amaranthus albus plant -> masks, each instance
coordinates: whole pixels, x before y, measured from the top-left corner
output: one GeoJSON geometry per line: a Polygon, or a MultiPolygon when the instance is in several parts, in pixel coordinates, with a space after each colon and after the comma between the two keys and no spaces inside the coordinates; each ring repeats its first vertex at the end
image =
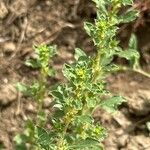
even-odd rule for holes
{"type": "Polygon", "coordinates": [[[129,60],[131,69],[138,71],[139,63],[138,64],[139,55],[136,49],[135,38],[133,35],[129,43],[129,47],[127,50],[123,50],[118,46],[119,42],[116,38],[119,23],[126,23],[136,19],[138,12],[131,7],[125,12],[120,14],[121,7],[126,6],[132,6],[133,2],[132,0],[93,0],[97,8],[97,17],[94,23],[86,22],[84,23],[84,27],[94,44],[96,50],[96,54],[92,56],[88,56],[80,49],[76,47],[74,56],[75,62],[71,64],[65,64],[62,70],[63,74],[67,81],[48,91],[45,86],[46,78],[49,73],[48,59],[53,55],[54,47],[40,46],[35,49],[37,54],[37,59],[28,61],[27,65],[40,68],[39,80],[36,81],[36,84],[31,85],[30,88],[25,88],[24,92],[29,90],[33,96],[37,101],[39,105],[39,112],[42,112],[42,101],[46,92],[53,97],[52,107],[55,111],[49,118],[45,118],[50,125],[50,129],[46,129],[43,124],[38,121],[34,125],[32,121],[27,122],[26,133],[22,136],[17,136],[15,139],[17,143],[17,148],[22,147],[27,150],[26,143],[30,143],[30,149],[43,150],[98,150],[102,149],[101,141],[107,136],[106,131],[100,124],[95,122],[92,116],[96,108],[103,108],[110,112],[114,112],[117,108],[124,100],[121,96],[111,96],[110,92],[106,90],[106,82],[105,80],[108,74],[124,69],[126,68],[113,63],[114,55],[129,60]]]}

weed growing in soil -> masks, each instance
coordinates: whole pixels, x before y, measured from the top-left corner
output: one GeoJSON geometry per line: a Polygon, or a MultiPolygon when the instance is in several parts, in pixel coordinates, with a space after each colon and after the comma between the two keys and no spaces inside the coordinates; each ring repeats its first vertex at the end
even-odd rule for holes
{"type": "Polygon", "coordinates": [[[23,135],[18,135],[15,137],[16,145],[16,149],[26,149],[29,145],[28,149],[59,150],[98,150],[102,149],[101,142],[106,136],[106,131],[100,124],[95,122],[92,115],[96,108],[100,107],[110,112],[114,112],[120,104],[124,101],[122,97],[118,96],[112,96],[105,88],[105,78],[109,73],[124,69],[125,68],[112,63],[114,56],[122,57],[129,60],[132,69],[137,69],[139,55],[135,48],[135,39],[133,35],[129,44],[129,49],[125,51],[118,46],[119,42],[115,39],[119,23],[126,23],[136,19],[138,12],[131,8],[124,13],[120,15],[120,8],[123,6],[132,5],[132,0],[92,0],[95,2],[97,9],[97,17],[94,24],[85,21],[84,28],[93,41],[97,52],[94,56],[88,56],[80,49],[76,47],[74,57],[76,61],[71,64],[65,64],[62,70],[63,74],[67,80],[67,83],[60,84],[49,92],[46,87],[46,82],[47,76],[53,72],[49,67],[49,59],[53,56],[55,48],[43,45],[35,48],[37,56],[37,60],[30,60],[26,62],[27,65],[36,68],[40,68],[38,81],[37,79],[33,85],[27,87],[19,84],[18,88],[27,95],[31,95],[36,101],[38,104],[38,115],[35,124],[30,120],[27,121],[25,131],[23,135]],[[47,92],[53,97],[52,106],[55,110],[52,116],[47,119],[44,114],[42,108],[43,99],[47,92]],[[50,129],[45,128],[45,121],[51,125],[50,129]]]}
{"type": "Polygon", "coordinates": [[[50,65],[49,66],[50,59],[54,56],[56,47],[52,46],[41,45],[39,46],[35,46],[34,48],[36,56],[36,58],[34,59],[30,59],[25,62],[26,65],[33,68],[39,69],[38,79],[37,79],[30,85],[24,85],[19,83],[18,82],[16,86],[18,90],[24,94],[26,96],[30,96],[36,102],[38,107],[37,110],[37,116],[35,124],[33,122],[33,121],[29,119],[26,123],[25,126],[25,130],[23,134],[21,135],[17,135],[14,140],[16,141],[16,145],[15,149],[20,150],[18,149],[22,150],[27,149],[27,144],[30,143],[30,149],[36,149],[39,147],[37,142],[38,132],[37,134],[38,127],[34,126],[36,125],[42,128],[45,124],[47,120],[46,115],[43,110],[42,105],[43,105],[43,101],[48,92],[48,90],[46,86],[48,76],[52,76],[54,75],[54,71],[50,65]]]}

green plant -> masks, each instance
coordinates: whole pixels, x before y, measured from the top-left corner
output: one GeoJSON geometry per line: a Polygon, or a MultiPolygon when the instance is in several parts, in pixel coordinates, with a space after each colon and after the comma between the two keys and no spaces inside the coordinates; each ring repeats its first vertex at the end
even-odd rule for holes
{"type": "MultiPolygon", "coordinates": [[[[40,119],[34,124],[30,119],[27,123],[25,133],[21,136],[16,136],[15,140],[17,143],[18,148],[26,149],[25,147],[26,142],[31,144],[29,149],[58,150],[87,150],[89,149],[98,150],[102,149],[101,142],[107,135],[105,129],[100,124],[95,122],[92,116],[93,113],[97,107],[103,108],[110,112],[114,112],[117,108],[124,100],[121,96],[112,96],[105,88],[105,79],[109,73],[119,71],[125,68],[121,66],[118,66],[112,62],[114,56],[122,57],[130,61],[130,68],[135,69],[140,65],[138,63],[139,55],[135,48],[135,41],[133,35],[129,44],[129,49],[125,51],[120,48],[116,39],[116,35],[118,28],[117,26],[121,23],[129,22],[135,19],[138,13],[133,9],[131,8],[121,15],[119,11],[122,5],[132,5],[132,0],[92,0],[95,2],[97,9],[97,17],[94,24],[85,21],[84,28],[93,41],[97,52],[94,56],[87,56],[81,49],[77,48],[75,50],[75,62],[71,64],[65,64],[62,71],[67,81],[67,82],[54,87],[49,93],[53,98],[52,106],[55,110],[52,116],[50,116],[48,120],[51,126],[49,130],[44,128],[44,122],[48,119],[40,119]]],[[[46,77],[53,71],[49,70],[48,63],[49,57],[53,56],[53,47],[48,48],[47,46],[40,46],[35,49],[37,54],[37,60],[30,60],[26,62],[27,65],[33,67],[40,68],[40,73],[39,78],[33,85],[28,87],[19,85],[18,88],[26,94],[30,94],[36,99],[39,106],[38,117],[42,110],[42,102],[44,97],[47,92],[46,84],[46,77]]]]}
{"type": "Polygon", "coordinates": [[[28,143],[30,144],[29,147],[31,149],[36,149],[39,147],[37,142],[36,144],[36,142],[38,134],[36,131],[37,127],[35,125],[39,126],[40,127],[44,127],[44,126],[46,122],[46,115],[44,112],[42,107],[45,96],[47,96],[48,92],[47,83],[47,77],[49,76],[53,76],[54,74],[54,70],[53,70],[51,65],[49,65],[50,61],[50,59],[54,56],[56,47],[54,46],[38,45],[40,46],[35,46],[33,47],[35,51],[36,56],[35,59],[30,59],[25,62],[26,65],[35,69],[38,69],[39,71],[37,79],[35,79],[31,85],[26,85],[19,83],[17,83],[16,88],[26,96],[31,97],[37,104],[37,117],[35,122],[31,121],[33,120],[28,119],[25,124],[25,129],[23,134],[17,135],[14,139],[16,143],[15,145],[15,149],[20,150],[26,149],[28,143]]]}
{"type": "MultiPolygon", "coordinates": [[[[44,97],[47,92],[46,84],[48,75],[49,76],[53,76],[54,75],[54,71],[50,65],[49,64],[50,59],[54,56],[56,47],[55,46],[50,46],[42,45],[38,46],[34,46],[35,54],[36,54],[36,58],[34,59],[30,59],[25,62],[26,65],[33,68],[38,69],[39,69],[38,79],[34,81],[32,85],[21,87],[24,88],[23,91],[25,95],[30,96],[35,100],[37,101],[39,107],[38,110],[39,114],[42,110],[42,105],[44,97]]],[[[18,86],[19,88],[19,85],[18,86]]]]}
{"type": "MultiPolygon", "coordinates": [[[[131,56],[124,57],[128,60],[129,60],[129,66],[119,66],[120,70],[129,71],[133,71],[143,75],[149,78],[150,78],[150,74],[142,70],[142,69],[139,63],[139,57],[140,57],[138,53],[135,53],[135,56],[133,53],[134,57],[132,58],[129,57],[131,56]]],[[[127,52],[125,52],[127,51],[123,52],[123,54],[120,54],[120,57],[124,56],[124,54],[128,53],[130,56],[130,53],[131,53],[137,50],[137,40],[135,35],[133,34],[132,34],[130,39],[128,48],[127,52]],[[128,52],[130,51],[130,52],[129,54],[128,52]]]]}

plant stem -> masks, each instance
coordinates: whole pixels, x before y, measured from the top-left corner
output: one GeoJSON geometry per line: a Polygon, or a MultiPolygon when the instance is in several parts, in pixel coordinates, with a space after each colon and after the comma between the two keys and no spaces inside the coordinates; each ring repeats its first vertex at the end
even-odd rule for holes
{"type": "Polygon", "coordinates": [[[143,75],[149,78],[150,78],[150,74],[140,69],[134,69],[132,70],[143,75]]]}
{"type": "Polygon", "coordinates": [[[39,85],[40,87],[39,88],[37,100],[38,108],[37,117],[39,117],[37,123],[38,125],[42,125],[43,124],[43,120],[41,120],[41,116],[40,118],[41,112],[43,112],[42,108],[43,104],[43,102],[46,90],[45,87],[46,81],[45,83],[46,79],[46,75],[44,75],[43,76],[42,71],[40,71],[39,80],[39,85]]]}
{"type": "Polygon", "coordinates": [[[64,142],[65,136],[67,132],[68,127],[70,123],[69,121],[65,126],[63,132],[62,137],[57,143],[57,149],[60,150],[64,150],[64,142]]]}
{"type": "Polygon", "coordinates": [[[146,72],[139,68],[138,69],[134,68],[133,69],[128,67],[121,67],[123,66],[119,67],[119,70],[127,71],[131,71],[139,73],[149,78],[150,78],[150,74],[146,72]]]}

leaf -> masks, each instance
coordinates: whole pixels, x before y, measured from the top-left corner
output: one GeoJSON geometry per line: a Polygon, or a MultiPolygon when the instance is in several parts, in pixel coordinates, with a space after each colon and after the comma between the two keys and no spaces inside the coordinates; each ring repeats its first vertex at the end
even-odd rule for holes
{"type": "Polygon", "coordinates": [[[87,55],[79,48],[77,48],[75,49],[75,53],[74,57],[77,62],[79,58],[87,55]]]}
{"type": "Polygon", "coordinates": [[[53,69],[49,68],[48,73],[49,78],[50,77],[54,77],[55,73],[55,71],[53,69]]]}
{"type": "Polygon", "coordinates": [[[24,93],[27,91],[27,87],[19,82],[16,84],[16,87],[17,91],[24,93]]]}
{"type": "Polygon", "coordinates": [[[56,50],[57,46],[55,45],[51,46],[47,46],[47,48],[49,52],[49,57],[51,58],[56,54],[56,50]]]}
{"type": "Polygon", "coordinates": [[[73,69],[71,65],[65,64],[64,65],[62,71],[64,76],[69,80],[72,80],[70,79],[75,78],[75,74],[73,73],[73,69]]]}
{"type": "Polygon", "coordinates": [[[117,55],[122,58],[126,58],[127,60],[131,60],[133,58],[139,58],[139,54],[136,50],[132,49],[127,49],[129,50],[120,51],[116,52],[117,55]]]}
{"type": "Polygon", "coordinates": [[[25,129],[24,134],[28,137],[32,139],[32,138],[34,135],[34,131],[35,127],[34,124],[32,120],[28,119],[26,122],[25,127],[26,131],[25,129]]]}
{"type": "Polygon", "coordinates": [[[39,124],[42,126],[46,121],[47,117],[46,119],[46,115],[44,111],[39,111],[37,115],[37,120],[39,120],[39,124]]]}
{"type": "Polygon", "coordinates": [[[26,146],[24,145],[26,144],[18,144],[20,145],[15,145],[15,150],[27,150],[26,146]]]}
{"type": "Polygon", "coordinates": [[[87,96],[86,100],[88,109],[89,108],[93,108],[96,104],[96,100],[93,98],[88,98],[87,96]]]}
{"type": "Polygon", "coordinates": [[[123,102],[125,101],[122,97],[118,96],[113,96],[115,97],[112,97],[106,100],[104,100],[100,102],[100,106],[107,111],[111,113],[115,112],[116,111],[118,106],[123,102]]]}
{"type": "Polygon", "coordinates": [[[91,0],[96,3],[97,6],[100,6],[105,5],[105,0],[91,0]]]}
{"type": "Polygon", "coordinates": [[[92,23],[88,22],[84,22],[84,28],[89,36],[92,36],[92,33],[95,29],[95,27],[92,23]]]}
{"type": "Polygon", "coordinates": [[[105,5],[107,2],[107,0],[91,0],[96,3],[96,7],[97,7],[99,11],[100,9],[103,13],[107,13],[107,9],[106,9],[105,5]]]}
{"type": "Polygon", "coordinates": [[[77,116],[75,120],[75,123],[83,124],[84,123],[92,123],[93,122],[93,118],[92,120],[91,116],[87,115],[83,115],[81,116],[77,116]]]}
{"type": "Polygon", "coordinates": [[[119,66],[116,66],[118,65],[111,63],[113,64],[107,65],[107,67],[103,68],[108,72],[115,72],[119,70],[119,66]]]}
{"type": "Polygon", "coordinates": [[[130,58],[130,66],[134,69],[135,68],[139,68],[139,61],[140,55],[138,51],[137,50],[137,39],[135,35],[133,34],[132,33],[129,41],[128,51],[135,51],[136,55],[135,53],[133,57],[132,58],[131,60],[130,58]]]}
{"type": "Polygon", "coordinates": [[[137,18],[138,14],[138,11],[136,10],[129,10],[124,14],[122,14],[122,15],[118,17],[118,19],[120,22],[121,23],[127,23],[133,21],[137,18]]]}
{"type": "Polygon", "coordinates": [[[38,144],[43,145],[50,145],[51,141],[51,139],[49,135],[46,130],[40,127],[36,126],[35,131],[36,140],[38,144]]]}
{"type": "Polygon", "coordinates": [[[75,141],[75,145],[74,143],[71,147],[70,145],[70,148],[82,150],[90,150],[88,149],[93,150],[102,150],[99,144],[99,141],[95,140],[91,138],[88,138],[84,140],[80,139],[75,141]]]}
{"type": "Polygon", "coordinates": [[[122,0],[122,4],[125,6],[128,5],[132,5],[133,4],[133,0],[122,0]]]}
{"type": "Polygon", "coordinates": [[[150,122],[147,122],[146,125],[148,130],[150,131],[150,122]]]}
{"type": "Polygon", "coordinates": [[[17,134],[14,138],[13,140],[17,143],[15,144],[19,144],[23,143],[23,138],[22,140],[21,135],[17,134]]]}
{"type": "Polygon", "coordinates": [[[56,104],[52,107],[55,108],[57,108],[61,110],[63,106],[61,105],[63,104],[56,104]]]}
{"type": "Polygon", "coordinates": [[[129,42],[129,47],[128,45],[129,49],[131,49],[137,50],[137,39],[135,35],[136,34],[131,34],[131,36],[129,42]]]}
{"type": "Polygon", "coordinates": [[[33,85],[26,85],[26,91],[23,91],[23,93],[25,96],[36,97],[38,94],[40,86],[38,82],[36,81],[35,81],[31,84],[33,85]]]}
{"type": "Polygon", "coordinates": [[[111,63],[113,59],[113,57],[111,56],[109,57],[105,57],[101,58],[101,62],[102,66],[105,66],[111,63]]]}
{"type": "Polygon", "coordinates": [[[64,116],[64,111],[59,109],[57,111],[56,109],[52,117],[54,118],[58,118],[56,119],[61,118],[64,116]]]}
{"type": "Polygon", "coordinates": [[[35,69],[42,67],[41,66],[39,62],[37,60],[33,59],[29,59],[25,61],[25,65],[29,67],[31,67],[35,69]]]}
{"type": "Polygon", "coordinates": [[[15,142],[15,150],[26,150],[27,149],[25,144],[29,142],[30,141],[31,141],[30,137],[25,136],[27,135],[22,134],[18,134],[14,137],[13,141],[15,142]]]}
{"type": "Polygon", "coordinates": [[[51,95],[55,98],[61,100],[63,100],[63,96],[64,98],[63,94],[63,90],[61,86],[58,86],[57,89],[51,91],[50,94],[51,95]]]}

